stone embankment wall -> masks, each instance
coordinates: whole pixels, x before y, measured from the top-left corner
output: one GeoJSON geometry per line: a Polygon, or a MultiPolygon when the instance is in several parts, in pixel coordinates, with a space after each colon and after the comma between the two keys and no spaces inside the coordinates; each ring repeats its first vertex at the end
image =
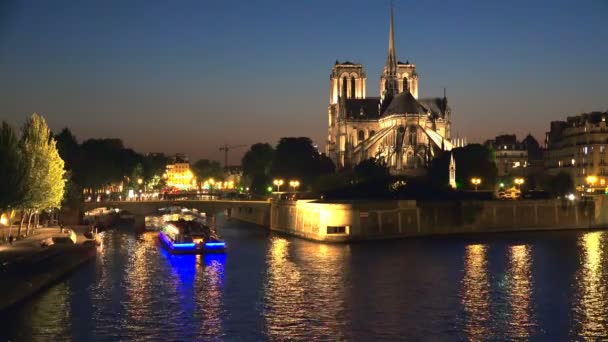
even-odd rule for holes
{"type": "Polygon", "coordinates": [[[266,227],[270,226],[270,205],[265,207],[255,206],[257,207],[245,206],[227,209],[227,216],[238,220],[266,227]]]}
{"type": "Polygon", "coordinates": [[[83,264],[96,256],[96,250],[95,246],[78,244],[79,245],[52,246],[43,252],[30,255],[26,258],[18,263],[9,265],[7,269],[3,269],[0,273],[1,280],[0,283],[0,312],[10,308],[56,282],[69,273],[75,270],[83,264]]]}
{"type": "Polygon", "coordinates": [[[315,240],[334,242],[396,238],[414,236],[473,233],[567,229],[583,229],[603,227],[608,223],[608,214],[604,208],[604,198],[600,197],[583,201],[550,200],[483,201],[359,201],[336,203],[327,203],[311,201],[272,201],[270,229],[315,240]]]}

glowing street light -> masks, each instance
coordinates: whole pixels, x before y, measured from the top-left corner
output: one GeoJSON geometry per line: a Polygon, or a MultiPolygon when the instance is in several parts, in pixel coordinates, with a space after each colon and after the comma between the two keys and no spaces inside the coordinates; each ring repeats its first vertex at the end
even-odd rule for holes
{"type": "Polygon", "coordinates": [[[586,182],[590,185],[588,186],[593,187],[597,181],[599,179],[595,176],[591,175],[586,177],[586,182]]]}
{"type": "Polygon", "coordinates": [[[518,186],[518,189],[520,189],[522,184],[524,184],[525,181],[524,178],[515,178],[514,180],[515,184],[519,185],[518,186]]]}
{"type": "Polygon", "coordinates": [[[294,192],[295,192],[297,187],[301,186],[300,185],[300,182],[297,180],[293,180],[289,182],[290,188],[291,186],[294,192]]]}
{"type": "Polygon", "coordinates": [[[475,191],[479,190],[478,189],[479,184],[481,184],[481,178],[476,177],[472,177],[474,178],[471,178],[471,182],[475,187],[475,191]]]}
{"type": "Polygon", "coordinates": [[[138,178],[137,181],[137,182],[140,186],[143,182],[143,179],[142,178],[138,178]]]}
{"type": "Polygon", "coordinates": [[[281,179],[275,179],[273,182],[274,185],[277,186],[277,192],[281,191],[280,190],[280,186],[284,184],[284,181],[281,179]]]}

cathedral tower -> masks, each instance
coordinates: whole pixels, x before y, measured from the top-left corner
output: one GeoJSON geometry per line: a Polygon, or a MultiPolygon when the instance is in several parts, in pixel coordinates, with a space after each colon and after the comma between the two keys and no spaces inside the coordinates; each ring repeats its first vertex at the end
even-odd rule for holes
{"type": "Polygon", "coordinates": [[[361,64],[346,61],[341,63],[336,61],[330,76],[330,105],[337,104],[340,97],[347,99],[352,98],[365,98],[366,94],[366,76],[361,64]]]}

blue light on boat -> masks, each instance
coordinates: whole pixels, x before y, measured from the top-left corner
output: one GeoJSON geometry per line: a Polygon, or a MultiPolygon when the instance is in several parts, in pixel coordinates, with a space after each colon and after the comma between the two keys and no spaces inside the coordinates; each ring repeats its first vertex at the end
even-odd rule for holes
{"type": "Polygon", "coordinates": [[[174,243],[162,232],[160,232],[159,235],[164,242],[172,249],[186,250],[189,249],[195,249],[196,245],[195,243],[174,243]]]}
{"type": "Polygon", "coordinates": [[[223,242],[209,242],[205,243],[205,248],[210,249],[221,249],[225,248],[225,243],[223,242]]]}

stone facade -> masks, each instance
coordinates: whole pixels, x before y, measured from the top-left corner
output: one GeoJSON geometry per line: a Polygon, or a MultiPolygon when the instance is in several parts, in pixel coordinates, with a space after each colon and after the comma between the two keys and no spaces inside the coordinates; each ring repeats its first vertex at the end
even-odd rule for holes
{"type": "Polygon", "coordinates": [[[553,200],[485,201],[416,201],[410,200],[396,201],[354,201],[338,203],[329,203],[310,201],[282,201],[272,200],[270,229],[272,230],[313,240],[329,242],[341,242],[382,239],[389,239],[418,236],[474,233],[572,229],[605,228],[608,220],[604,197],[598,197],[585,201],[553,200]]]}
{"type": "Polygon", "coordinates": [[[608,112],[593,112],[570,117],[565,121],[557,121],[551,122],[551,127],[547,135],[547,150],[545,154],[545,164],[547,171],[551,174],[556,174],[560,172],[566,172],[570,175],[579,191],[589,189],[603,192],[608,185],[608,165],[606,161],[608,157],[608,129],[606,121],[608,117],[608,112]]]}
{"type": "Polygon", "coordinates": [[[326,153],[339,168],[352,167],[364,160],[372,157],[384,159],[393,173],[413,175],[423,174],[427,165],[436,154],[443,150],[450,151],[453,146],[451,139],[451,110],[448,105],[446,96],[439,98],[418,98],[419,80],[415,65],[408,61],[404,63],[397,61],[395,50],[392,8],[389,29],[389,46],[387,58],[380,80],[380,93],[378,97],[367,97],[366,82],[367,77],[362,65],[357,63],[336,61],[330,76],[330,84],[328,114],[328,134],[326,148],[326,153]]]}

